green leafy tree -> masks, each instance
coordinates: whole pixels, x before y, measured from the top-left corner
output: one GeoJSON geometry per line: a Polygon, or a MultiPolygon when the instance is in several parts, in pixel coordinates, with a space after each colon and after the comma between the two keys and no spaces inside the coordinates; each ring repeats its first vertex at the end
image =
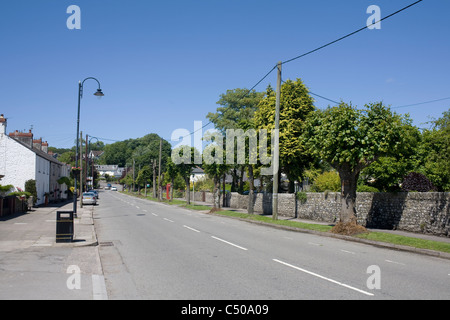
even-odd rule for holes
{"type": "MultiPolygon", "coordinates": [[[[312,158],[305,147],[304,143],[300,138],[304,130],[305,121],[310,113],[315,110],[313,98],[310,96],[308,88],[304,84],[300,78],[295,81],[288,80],[282,84],[280,100],[279,149],[280,167],[281,171],[285,173],[289,180],[289,191],[294,192],[294,182],[301,179],[305,169],[311,164],[312,158]]],[[[260,103],[256,112],[254,121],[257,128],[262,129],[267,129],[269,138],[271,132],[275,127],[276,92],[269,86],[264,97],[260,103]]]]}
{"type": "Polygon", "coordinates": [[[146,185],[148,182],[152,181],[153,173],[151,168],[149,167],[151,166],[144,166],[138,173],[136,180],[137,185],[138,183],[139,188],[142,186],[146,185]]]}
{"type": "Polygon", "coordinates": [[[437,187],[439,191],[450,191],[450,110],[443,113],[442,117],[432,122],[432,128],[428,130],[423,131],[420,145],[418,148],[418,157],[419,159],[416,170],[425,175],[430,179],[433,185],[437,187]]]}
{"type": "Polygon", "coordinates": [[[171,182],[171,188],[170,201],[174,200],[173,199],[173,191],[175,187],[175,180],[180,173],[180,172],[176,164],[172,161],[171,157],[167,157],[167,161],[165,178],[169,178],[171,182]]]}
{"type": "MultiPolygon", "coordinates": [[[[214,161],[204,161],[203,165],[203,169],[209,176],[213,178],[214,182],[214,188],[213,193],[214,197],[213,206],[213,210],[220,207],[220,179],[229,169],[229,165],[226,164],[223,157],[225,153],[222,153],[222,155],[218,154],[217,148],[213,144],[209,144],[209,145],[205,147],[203,154],[203,158],[208,157],[214,158],[214,161]]],[[[219,148],[223,148],[220,144],[219,148]]]]}
{"type": "Polygon", "coordinates": [[[198,158],[198,151],[194,147],[184,146],[180,146],[172,151],[171,160],[176,166],[179,173],[183,178],[185,182],[186,188],[186,198],[187,204],[190,204],[190,177],[192,170],[196,165],[194,162],[194,159],[198,158]]]}
{"type": "Polygon", "coordinates": [[[400,190],[400,185],[403,179],[409,172],[413,171],[416,166],[418,158],[418,149],[421,139],[421,135],[418,129],[411,125],[410,119],[405,119],[406,123],[403,127],[403,138],[408,148],[404,148],[403,152],[386,156],[380,157],[366,168],[362,170],[360,178],[364,184],[385,192],[395,192],[400,190]]]}
{"type": "MultiPolygon", "coordinates": [[[[251,129],[255,129],[254,116],[260,102],[264,96],[264,93],[258,92],[252,90],[237,88],[238,89],[229,90],[220,96],[220,100],[216,103],[221,106],[217,108],[216,113],[208,113],[207,117],[225,137],[228,129],[241,129],[245,131],[251,129]]],[[[233,179],[231,191],[236,191],[237,182],[238,176],[237,172],[240,170],[241,174],[239,177],[239,190],[240,192],[243,185],[243,173],[246,168],[250,171],[249,180],[253,181],[252,172],[253,174],[253,168],[248,162],[248,155],[247,155],[245,164],[235,162],[235,164],[230,165],[231,172],[233,179]]],[[[234,149],[236,153],[237,141],[232,141],[235,145],[234,149]]],[[[246,141],[246,149],[248,146],[248,141],[246,141]]]]}
{"type": "Polygon", "coordinates": [[[397,154],[404,154],[408,148],[407,141],[404,137],[404,127],[409,123],[404,118],[392,112],[381,103],[369,104],[362,110],[342,102],[339,106],[330,107],[323,111],[315,111],[308,120],[305,132],[302,138],[303,142],[314,155],[330,164],[340,174],[342,202],[340,216],[340,227],[345,227],[357,224],[355,205],[356,198],[357,182],[361,171],[382,156],[389,156],[397,154]]]}

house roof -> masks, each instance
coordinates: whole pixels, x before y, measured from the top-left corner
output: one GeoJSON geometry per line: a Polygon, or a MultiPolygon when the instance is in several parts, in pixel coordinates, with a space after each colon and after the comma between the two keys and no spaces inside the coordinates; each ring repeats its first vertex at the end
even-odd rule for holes
{"type": "Polygon", "coordinates": [[[63,165],[65,164],[59,161],[51,155],[48,154],[43,151],[39,150],[35,148],[31,148],[26,144],[19,140],[13,138],[13,137],[9,137],[15,142],[18,143],[28,149],[35,153],[37,155],[49,161],[59,165],[63,165]]]}

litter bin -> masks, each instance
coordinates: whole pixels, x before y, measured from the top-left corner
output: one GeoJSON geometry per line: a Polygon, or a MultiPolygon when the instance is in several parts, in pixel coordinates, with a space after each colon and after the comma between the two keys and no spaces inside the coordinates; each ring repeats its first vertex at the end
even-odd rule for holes
{"type": "Polygon", "coordinates": [[[74,212],[72,211],[57,211],[56,232],[56,242],[72,242],[73,240],[74,226],[74,212]]]}

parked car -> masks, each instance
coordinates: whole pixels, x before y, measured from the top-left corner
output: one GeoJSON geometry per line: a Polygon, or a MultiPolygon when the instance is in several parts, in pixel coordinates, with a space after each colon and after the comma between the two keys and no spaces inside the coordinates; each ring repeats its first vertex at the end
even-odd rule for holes
{"type": "Polygon", "coordinates": [[[111,191],[117,191],[117,187],[111,187],[111,191]]]}
{"type": "Polygon", "coordinates": [[[99,195],[97,190],[91,189],[92,190],[88,190],[88,192],[91,192],[95,194],[97,201],[99,199],[99,195]]]}
{"type": "Polygon", "coordinates": [[[94,193],[90,192],[84,192],[82,196],[82,204],[89,204],[96,205],[97,201],[97,199],[94,193]]]}

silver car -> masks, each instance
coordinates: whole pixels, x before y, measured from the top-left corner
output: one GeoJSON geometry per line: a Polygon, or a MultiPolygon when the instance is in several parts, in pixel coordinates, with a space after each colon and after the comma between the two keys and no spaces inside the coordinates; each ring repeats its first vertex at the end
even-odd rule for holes
{"type": "Polygon", "coordinates": [[[94,193],[90,192],[84,192],[82,196],[82,204],[89,204],[96,205],[97,201],[97,199],[94,193]]]}

